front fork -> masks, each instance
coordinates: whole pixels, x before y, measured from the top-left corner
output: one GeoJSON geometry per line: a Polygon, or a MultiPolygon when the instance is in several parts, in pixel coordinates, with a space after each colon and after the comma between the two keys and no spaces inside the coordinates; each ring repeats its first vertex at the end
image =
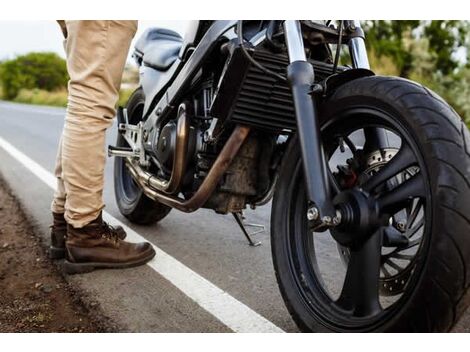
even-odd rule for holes
{"type": "MultiPolygon", "coordinates": [[[[307,191],[308,198],[311,203],[307,215],[309,219],[319,223],[320,227],[330,227],[336,225],[341,221],[340,215],[333,206],[329,178],[329,170],[322,147],[319,120],[315,100],[312,96],[315,78],[313,66],[307,61],[300,24],[298,20],[285,20],[284,29],[290,63],[287,70],[288,80],[291,87],[296,114],[296,119],[307,191]]],[[[350,40],[349,48],[354,68],[370,69],[365,46],[364,38],[357,37],[350,40]]],[[[372,128],[365,133],[372,136],[377,142],[380,148],[386,147],[386,137],[381,130],[372,128]]],[[[349,25],[360,27],[359,21],[351,21],[349,25]]]]}

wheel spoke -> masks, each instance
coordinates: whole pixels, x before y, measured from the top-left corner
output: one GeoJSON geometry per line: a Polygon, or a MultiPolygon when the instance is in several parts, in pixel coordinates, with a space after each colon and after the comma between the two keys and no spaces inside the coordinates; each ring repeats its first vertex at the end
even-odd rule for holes
{"type": "Polygon", "coordinates": [[[353,157],[356,157],[357,153],[357,149],[356,147],[349,137],[350,136],[342,136],[343,140],[346,144],[350,150],[353,155],[353,157]]]}
{"type": "Polygon", "coordinates": [[[416,219],[422,205],[423,204],[422,199],[418,199],[414,208],[409,216],[407,220],[407,223],[406,230],[409,230],[413,225],[416,219]]]}
{"type": "Polygon", "coordinates": [[[385,265],[382,265],[380,269],[383,273],[385,278],[390,277],[393,275],[386,269],[385,265]]]}
{"type": "Polygon", "coordinates": [[[410,261],[414,259],[415,257],[414,255],[398,253],[394,253],[394,254],[389,257],[391,258],[400,259],[410,261]]]}
{"type": "Polygon", "coordinates": [[[398,271],[399,273],[404,268],[400,266],[394,262],[389,259],[388,258],[385,262],[385,264],[387,264],[391,267],[398,271]]]}
{"type": "Polygon", "coordinates": [[[397,154],[374,175],[370,178],[362,185],[362,189],[368,192],[370,192],[376,188],[376,187],[405,170],[409,167],[418,163],[411,149],[408,145],[403,143],[402,147],[397,154]]]}
{"type": "Polygon", "coordinates": [[[416,225],[416,226],[411,229],[407,231],[407,235],[409,239],[411,238],[423,227],[424,223],[424,218],[422,218],[416,225]]]}
{"type": "Polygon", "coordinates": [[[380,195],[377,199],[379,210],[381,214],[390,214],[392,215],[409,205],[409,202],[416,198],[425,198],[425,187],[423,179],[420,174],[416,174],[415,176],[405,181],[390,191],[384,194],[380,195]]]}
{"type": "Polygon", "coordinates": [[[341,294],[336,303],[340,308],[350,311],[354,316],[361,317],[373,315],[381,311],[382,309],[379,302],[379,288],[380,266],[382,235],[382,230],[378,230],[368,239],[360,249],[350,251],[350,256],[346,275],[341,294]]]}
{"type": "Polygon", "coordinates": [[[410,241],[408,245],[402,249],[401,250],[409,249],[414,247],[420,244],[421,242],[421,238],[417,238],[419,239],[416,239],[412,241],[410,241]]]}

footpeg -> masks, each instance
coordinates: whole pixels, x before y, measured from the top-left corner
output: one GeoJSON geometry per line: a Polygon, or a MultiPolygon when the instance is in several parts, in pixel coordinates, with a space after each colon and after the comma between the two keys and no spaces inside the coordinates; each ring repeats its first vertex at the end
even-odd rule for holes
{"type": "Polygon", "coordinates": [[[126,142],[129,147],[122,147],[108,146],[108,156],[131,158],[138,159],[140,166],[148,166],[148,161],[146,157],[143,141],[143,126],[142,122],[136,125],[130,124],[127,112],[127,109],[120,107],[117,112],[118,127],[118,131],[126,142]]]}
{"type": "Polygon", "coordinates": [[[265,231],[265,226],[260,224],[248,223],[244,222],[244,217],[242,212],[238,212],[236,213],[232,213],[232,214],[247,240],[250,246],[254,247],[262,245],[261,244],[261,242],[257,241],[258,242],[253,241],[252,236],[265,231]],[[246,228],[246,227],[251,227],[259,229],[249,234],[246,228]]]}
{"type": "Polygon", "coordinates": [[[108,146],[108,156],[111,157],[134,157],[138,158],[139,157],[139,153],[134,152],[131,148],[120,147],[110,146],[112,145],[108,146]]]}

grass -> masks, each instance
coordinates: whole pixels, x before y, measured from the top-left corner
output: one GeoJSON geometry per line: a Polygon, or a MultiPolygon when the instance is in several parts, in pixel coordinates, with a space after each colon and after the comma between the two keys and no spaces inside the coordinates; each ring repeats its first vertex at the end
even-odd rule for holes
{"type": "MultiPolygon", "coordinates": [[[[63,107],[67,107],[67,93],[66,89],[57,91],[51,92],[39,89],[21,89],[20,91],[13,101],[28,104],[41,105],[63,107]]],[[[117,105],[120,106],[124,106],[132,93],[134,89],[124,89],[120,91],[119,98],[117,105]]],[[[0,100],[2,97],[1,85],[0,87],[0,100]]]]}
{"type": "Polygon", "coordinates": [[[26,89],[21,89],[17,96],[15,97],[14,101],[16,102],[29,104],[42,105],[54,106],[65,107],[67,104],[67,94],[66,90],[51,92],[39,89],[34,89],[30,90],[26,89]]]}

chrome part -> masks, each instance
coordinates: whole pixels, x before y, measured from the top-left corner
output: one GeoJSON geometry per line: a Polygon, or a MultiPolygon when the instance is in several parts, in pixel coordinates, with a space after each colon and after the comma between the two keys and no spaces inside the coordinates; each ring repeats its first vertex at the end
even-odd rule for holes
{"type": "Polygon", "coordinates": [[[175,193],[179,188],[180,184],[185,172],[187,156],[187,152],[189,139],[189,127],[190,129],[189,119],[186,114],[186,109],[184,104],[181,104],[178,111],[178,117],[176,135],[176,143],[171,175],[170,180],[164,180],[152,175],[148,177],[147,183],[154,189],[170,194],[175,193]]]}
{"type": "Polygon", "coordinates": [[[313,221],[318,219],[319,213],[319,212],[318,208],[314,207],[312,207],[308,209],[307,214],[307,218],[309,221],[313,221]]]}
{"type": "Polygon", "coordinates": [[[250,39],[250,43],[254,46],[256,46],[263,42],[266,38],[266,30],[264,29],[255,35],[250,39]]]}
{"type": "Polygon", "coordinates": [[[336,226],[340,225],[342,219],[342,215],[340,211],[338,210],[336,210],[336,215],[333,219],[333,225],[336,226]]]}
{"type": "Polygon", "coordinates": [[[111,157],[121,157],[138,158],[139,154],[131,150],[133,149],[127,148],[123,148],[115,147],[110,145],[109,147],[108,145],[108,156],[111,157]]]}
{"type": "Polygon", "coordinates": [[[324,216],[322,219],[323,226],[324,225],[330,226],[332,224],[332,220],[330,216],[324,216]]]}
{"type": "Polygon", "coordinates": [[[122,109],[123,116],[125,123],[120,123],[118,126],[118,131],[123,137],[128,144],[130,151],[126,153],[123,152],[124,150],[120,148],[108,148],[108,156],[125,157],[129,157],[138,159],[141,166],[148,166],[149,163],[146,157],[143,142],[143,126],[142,122],[136,125],[129,124],[127,109],[122,109]]]}
{"type": "Polygon", "coordinates": [[[210,143],[214,141],[214,139],[215,139],[213,135],[215,127],[216,127],[218,120],[217,118],[213,118],[211,122],[210,127],[205,131],[203,136],[205,144],[206,143],[210,143]]]}
{"type": "Polygon", "coordinates": [[[400,232],[404,232],[406,229],[406,224],[407,224],[406,220],[401,220],[396,223],[397,228],[400,232]]]}
{"type": "Polygon", "coordinates": [[[300,24],[299,20],[286,20],[284,23],[285,38],[286,38],[288,53],[290,63],[297,61],[307,61],[300,24]]]}
{"type": "Polygon", "coordinates": [[[260,246],[262,242],[254,242],[252,238],[252,236],[258,233],[263,232],[264,232],[264,226],[262,225],[245,223],[244,221],[244,217],[242,212],[235,212],[237,213],[232,213],[232,214],[247,240],[250,246],[255,247],[260,246]],[[261,227],[261,230],[256,231],[252,233],[248,233],[247,229],[246,228],[247,226],[260,227],[261,227]]]}
{"type": "Polygon", "coordinates": [[[386,164],[398,153],[399,149],[395,148],[386,148],[377,150],[367,155],[366,163],[367,167],[362,174],[366,177],[366,176],[372,174],[370,173],[377,172],[382,167],[386,164]]]}
{"type": "MultiPolygon", "coordinates": [[[[370,69],[370,66],[367,54],[364,38],[358,37],[351,39],[348,44],[353,67],[354,68],[370,69]]],[[[360,20],[354,20],[354,28],[361,28],[360,20]]]]}

